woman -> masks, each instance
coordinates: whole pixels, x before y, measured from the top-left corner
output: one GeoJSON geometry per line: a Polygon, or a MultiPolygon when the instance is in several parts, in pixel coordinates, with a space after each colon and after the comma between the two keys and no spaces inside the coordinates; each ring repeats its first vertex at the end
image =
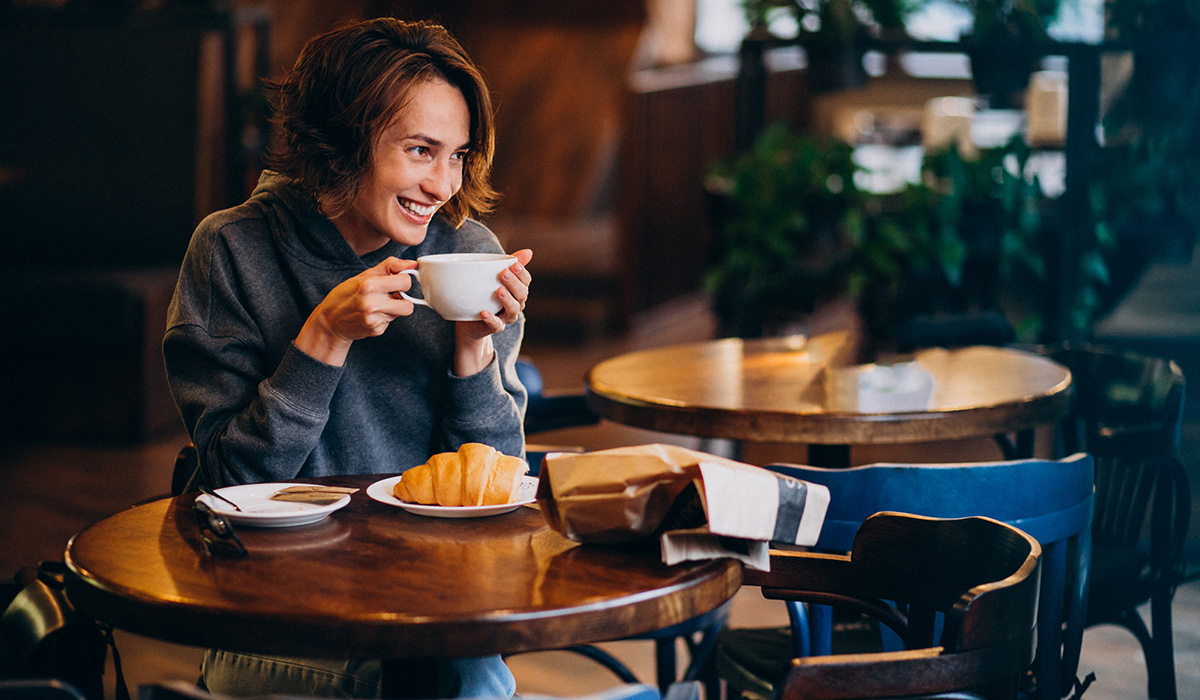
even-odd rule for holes
{"type": "MultiPolygon", "coordinates": [[[[400,297],[412,279],[403,273],[421,255],[451,252],[504,252],[494,235],[468,215],[488,212],[496,197],[488,182],[494,139],[491,100],[482,76],[458,43],[439,25],[378,19],[341,26],[308,42],[290,74],[270,86],[282,143],[248,202],[205,218],[192,237],[169,314],[164,353],[172,392],[200,457],[202,480],[215,486],[337,474],[396,473],[424,462],[432,453],[456,449],[463,442],[484,442],[508,454],[523,455],[522,419],[526,395],[515,374],[530,280],[530,251],[522,250],[496,283],[502,311],[470,322],[448,322],[400,297]]],[[[235,694],[275,692],[375,694],[379,663],[269,659],[209,650],[202,676],[211,691],[235,694]]],[[[496,657],[447,662],[434,669],[442,692],[481,696],[512,695],[515,683],[501,660],[496,657]]]]}

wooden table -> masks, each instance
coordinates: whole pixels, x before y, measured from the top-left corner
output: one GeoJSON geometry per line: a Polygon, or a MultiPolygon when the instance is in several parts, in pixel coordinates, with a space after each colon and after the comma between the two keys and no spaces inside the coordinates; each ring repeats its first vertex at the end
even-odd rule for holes
{"type": "MultiPolygon", "coordinates": [[[[476,519],[437,519],[415,515],[368,498],[364,489],[383,475],[319,479],[323,483],[360,487],[349,505],[314,525],[276,529],[236,528],[249,553],[242,559],[213,558],[205,552],[192,509],[192,494],[138,505],[91,525],[73,537],[66,550],[68,596],[83,611],[118,628],[171,642],[249,652],[314,656],[407,659],[477,656],[554,648],[623,638],[679,623],[709,611],[731,598],[741,584],[741,565],[728,559],[665,567],[656,541],[629,547],[579,545],[550,530],[539,510],[526,506],[508,514],[476,519]]],[[[390,695],[405,689],[388,687],[388,667],[385,663],[385,691],[390,695]]]]}
{"type": "Polygon", "coordinates": [[[1005,456],[1025,456],[1032,453],[1033,427],[1053,423],[1067,412],[1071,397],[1071,374],[1065,367],[1038,355],[1010,348],[976,347],[920,351],[913,358],[933,376],[934,391],[925,409],[890,413],[865,413],[831,408],[822,377],[823,362],[836,353],[836,346],[821,347],[822,338],[795,337],[757,340],[725,339],[632,352],[601,362],[590,370],[585,381],[588,405],[597,414],[615,422],[655,431],[740,441],[797,443],[810,445],[810,462],[837,467],[849,462],[849,446],[912,443],[1018,434],[1018,443],[1005,456]]]}

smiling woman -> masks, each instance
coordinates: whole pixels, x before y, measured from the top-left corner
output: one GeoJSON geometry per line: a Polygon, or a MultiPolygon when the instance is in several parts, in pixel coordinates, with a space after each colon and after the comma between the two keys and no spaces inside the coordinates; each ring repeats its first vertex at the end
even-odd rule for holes
{"type": "Polygon", "coordinates": [[[357,254],[362,255],[378,248],[390,240],[406,245],[417,245],[424,239],[426,230],[436,211],[462,189],[463,165],[468,153],[470,117],[462,92],[441,79],[430,79],[414,87],[410,105],[388,125],[378,139],[373,165],[363,178],[353,200],[345,211],[331,220],[357,254]]]}
{"type": "MultiPolygon", "coordinates": [[[[206,217],[192,237],[170,311],[163,351],[171,390],[199,456],[198,482],[213,487],[342,474],[397,474],[468,442],[484,443],[512,456],[524,454],[522,423],[526,394],[514,370],[523,332],[531,250],[516,251],[508,267],[488,273],[496,304],[468,320],[448,320],[406,298],[419,257],[452,253],[503,254],[494,233],[469,216],[489,211],[497,195],[488,182],[494,143],[492,101],[480,73],[457,41],[438,25],[378,19],[343,25],[308,42],[290,73],[269,86],[281,141],[249,202],[206,217]]],[[[210,650],[201,673],[210,690],[235,695],[275,693],[377,695],[378,660],[330,661],[263,658],[210,650]]],[[[443,695],[504,696],[514,693],[513,677],[499,657],[439,662],[419,671],[435,678],[443,695]]]]}

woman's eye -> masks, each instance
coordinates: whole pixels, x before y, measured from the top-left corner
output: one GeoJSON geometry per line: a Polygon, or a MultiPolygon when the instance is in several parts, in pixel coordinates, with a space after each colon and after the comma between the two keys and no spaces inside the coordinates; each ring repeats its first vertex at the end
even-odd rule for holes
{"type": "Polygon", "coordinates": [[[424,157],[429,155],[429,148],[426,146],[413,146],[409,148],[409,152],[415,155],[424,157]]]}
{"type": "Polygon", "coordinates": [[[467,150],[453,153],[451,157],[453,161],[461,162],[465,161],[468,154],[467,150]]]}

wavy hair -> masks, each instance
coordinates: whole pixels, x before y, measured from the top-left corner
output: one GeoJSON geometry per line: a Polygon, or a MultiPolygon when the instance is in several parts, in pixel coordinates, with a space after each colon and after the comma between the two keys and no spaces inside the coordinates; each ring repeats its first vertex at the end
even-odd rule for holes
{"type": "Polygon", "coordinates": [[[460,44],[439,24],[383,18],[343,24],[310,40],[301,51],[292,71],[277,81],[267,83],[274,121],[282,136],[267,158],[270,166],[300,183],[319,200],[324,214],[334,219],[349,209],[371,164],[378,137],[405,109],[418,85],[439,78],[458,88],[466,100],[471,117],[469,149],[464,163],[462,188],[440,210],[457,228],[469,215],[490,213],[498,197],[489,180],[495,145],[493,109],[490,94],[482,75],[460,44]]]}

